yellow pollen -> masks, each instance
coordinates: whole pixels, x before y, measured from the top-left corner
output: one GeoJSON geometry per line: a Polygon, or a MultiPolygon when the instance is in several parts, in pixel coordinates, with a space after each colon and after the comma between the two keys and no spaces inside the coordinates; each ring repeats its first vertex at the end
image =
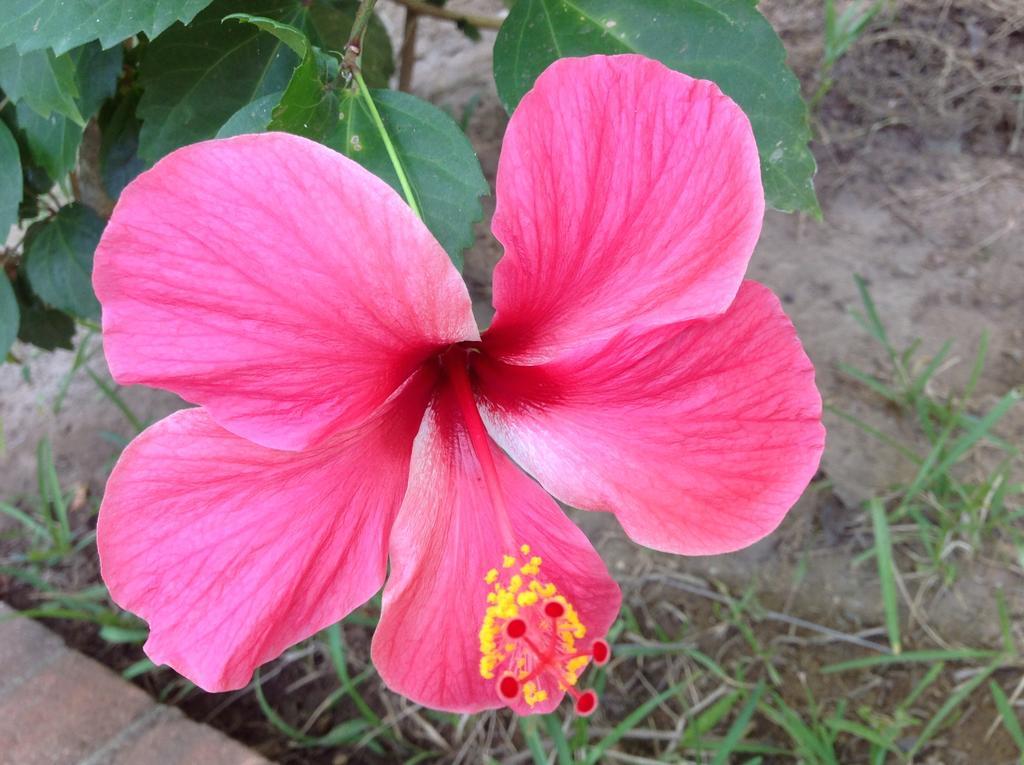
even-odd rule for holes
{"type": "Polygon", "coordinates": [[[521,683],[521,699],[531,708],[549,698],[549,691],[542,688],[538,682],[543,675],[551,688],[566,689],[577,684],[580,674],[589,662],[589,655],[576,655],[576,643],[586,635],[586,630],[572,604],[559,593],[555,584],[539,579],[543,559],[532,554],[530,546],[523,544],[515,555],[503,555],[501,570],[493,568],[485,572],[484,581],[492,587],[486,596],[487,608],[479,631],[480,661],[480,676],[491,681],[505,672],[521,683]],[[527,626],[524,640],[510,633],[511,620],[521,620],[527,626]],[[547,616],[544,609],[551,601],[562,605],[563,613],[557,617],[547,616]]]}
{"type": "Polygon", "coordinates": [[[548,694],[546,690],[538,689],[536,683],[531,681],[524,684],[523,689],[523,697],[528,706],[532,707],[548,698],[548,694]]]}
{"type": "Polygon", "coordinates": [[[518,606],[523,607],[535,604],[539,599],[536,593],[529,591],[521,592],[517,595],[516,601],[518,606]]]}

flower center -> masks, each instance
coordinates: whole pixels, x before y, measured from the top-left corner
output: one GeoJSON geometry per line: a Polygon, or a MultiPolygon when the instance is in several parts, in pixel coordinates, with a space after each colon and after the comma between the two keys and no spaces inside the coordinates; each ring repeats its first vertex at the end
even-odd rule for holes
{"type": "Polygon", "coordinates": [[[488,570],[484,580],[493,587],[487,595],[487,607],[479,635],[481,657],[480,673],[483,678],[496,681],[495,687],[500,699],[509,704],[521,698],[530,708],[548,699],[551,691],[562,691],[574,696],[576,713],[586,717],[597,708],[597,697],[593,690],[580,691],[576,688],[581,672],[592,659],[599,666],[608,662],[611,650],[604,640],[594,640],[589,651],[577,651],[577,642],[585,637],[586,630],[573,606],[557,589],[555,585],[540,578],[541,558],[533,555],[529,546],[523,545],[515,554],[505,555],[501,567],[488,570]]]}

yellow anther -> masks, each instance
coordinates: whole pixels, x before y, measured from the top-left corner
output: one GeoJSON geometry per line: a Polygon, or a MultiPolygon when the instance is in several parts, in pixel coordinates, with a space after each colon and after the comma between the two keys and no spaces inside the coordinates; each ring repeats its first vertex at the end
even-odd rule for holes
{"type": "Polygon", "coordinates": [[[480,659],[479,669],[482,677],[491,680],[502,673],[510,673],[521,685],[521,698],[530,708],[548,699],[550,692],[539,687],[538,680],[542,677],[555,684],[560,691],[576,684],[589,658],[576,655],[576,642],[586,634],[586,630],[572,604],[559,593],[554,583],[540,580],[542,558],[531,554],[531,546],[523,544],[512,554],[503,556],[501,567],[488,570],[483,580],[492,587],[486,595],[487,606],[479,633],[480,659]],[[526,632],[544,636],[544,653],[530,640],[511,639],[506,631],[512,619],[523,619],[526,624],[526,632]],[[563,612],[557,617],[548,616],[543,607],[552,601],[563,606],[563,612]]]}
{"type": "Polygon", "coordinates": [[[538,596],[533,591],[527,591],[525,592],[520,592],[517,596],[516,601],[518,606],[523,607],[531,605],[535,603],[539,600],[538,596]]]}
{"type": "Polygon", "coordinates": [[[576,674],[588,664],[589,657],[585,656],[580,656],[570,660],[567,664],[567,670],[572,673],[576,674]]]}
{"type": "Polygon", "coordinates": [[[523,690],[523,698],[527,705],[532,708],[537,704],[546,700],[549,697],[547,691],[538,688],[535,682],[531,682],[524,683],[523,690]]]}

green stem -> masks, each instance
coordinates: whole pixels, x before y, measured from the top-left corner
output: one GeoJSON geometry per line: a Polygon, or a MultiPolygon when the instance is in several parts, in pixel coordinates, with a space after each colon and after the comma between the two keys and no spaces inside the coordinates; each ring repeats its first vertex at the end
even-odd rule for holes
{"type": "Polygon", "coordinates": [[[351,29],[345,52],[345,62],[349,70],[353,71],[357,68],[361,58],[363,43],[363,39],[368,24],[371,19],[376,0],[361,0],[351,29]]]}
{"type": "Polygon", "coordinates": [[[368,88],[365,83],[361,73],[358,69],[354,69],[353,74],[359,88],[359,96],[363,101],[384,144],[392,164],[398,177],[405,199],[414,212],[422,220],[423,214],[415,198],[413,191],[399,157],[368,88]]]}

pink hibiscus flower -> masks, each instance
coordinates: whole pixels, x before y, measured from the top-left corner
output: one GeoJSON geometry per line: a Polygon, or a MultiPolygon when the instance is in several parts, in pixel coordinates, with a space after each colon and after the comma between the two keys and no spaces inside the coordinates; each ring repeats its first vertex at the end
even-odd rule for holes
{"type": "Polygon", "coordinates": [[[493,231],[506,250],[494,273],[494,324],[479,335],[464,282],[424,225],[386,184],[329,148],[287,134],[250,135],[192,145],[168,156],[124,190],[96,254],[94,283],[103,308],[104,349],[116,381],[163,387],[198,405],[155,423],[125,450],[109,481],[99,517],[98,542],[104,578],[116,602],[149,622],[148,655],[213,692],[243,687],[257,666],[344,616],[384,586],[382,614],[372,645],[373,661],[389,688],[430,707],[465,712],[507,705],[519,713],[547,712],[569,692],[581,714],[594,710],[597,697],[576,687],[587,662],[608,660],[605,636],[620,607],[620,591],[593,548],[550,496],[580,508],[613,512],[631,538],[656,550],[710,555],[745,547],[773,530],[815,473],[824,439],[812,366],[772,292],[742,278],[761,228],[764,205],[757,152],[748,119],[718,88],[635,55],[560,60],[544,73],[510,120],[499,165],[493,231]]]}

